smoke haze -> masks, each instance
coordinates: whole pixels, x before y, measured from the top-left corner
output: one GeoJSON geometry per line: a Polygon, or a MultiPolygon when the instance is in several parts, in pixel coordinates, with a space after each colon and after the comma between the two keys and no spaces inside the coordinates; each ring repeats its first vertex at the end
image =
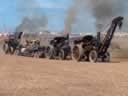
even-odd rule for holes
{"type": "MultiPolygon", "coordinates": [[[[96,28],[96,31],[102,31],[104,26],[109,23],[110,23],[110,22],[113,17],[121,15],[122,16],[126,16],[127,14],[126,9],[127,11],[128,5],[127,6],[128,2],[127,0],[74,0],[74,6],[72,6],[68,9],[70,10],[73,9],[79,11],[82,11],[81,14],[75,14],[75,15],[70,17],[70,18],[72,17],[73,18],[79,16],[85,16],[85,15],[89,14],[91,16],[95,19],[95,23],[94,24],[96,28]]],[[[85,18],[83,17],[83,20],[80,21],[80,23],[78,19],[75,23],[78,24],[78,23],[81,24],[77,26],[81,26],[85,25],[85,22],[88,21],[87,18],[85,18]]],[[[67,26],[69,26],[69,30],[70,29],[74,30],[71,28],[74,23],[75,22],[73,21],[71,22],[69,22],[67,26]]],[[[69,13],[67,12],[67,17],[72,13],[69,13]]],[[[78,29],[81,29],[81,27],[78,27],[78,29]]],[[[71,20],[66,20],[67,22],[71,20]]],[[[85,28],[83,27],[82,27],[83,29],[85,28]]],[[[80,12],[76,12],[78,13],[80,12]]],[[[124,29],[126,29],[125,27],[124,29]]]]}
{"type": "Polygon", "coordinates": [[[37,2],[36,0],[17,0],[17,12],[19,16],[20,16],[22,20],[18,26],[17,25],[16,31],[32,32],[40,32],[46,30],[47,30],[48,19],[47,17],[42,10],[42,8],[40,8],[40,6],[37,2]]]}

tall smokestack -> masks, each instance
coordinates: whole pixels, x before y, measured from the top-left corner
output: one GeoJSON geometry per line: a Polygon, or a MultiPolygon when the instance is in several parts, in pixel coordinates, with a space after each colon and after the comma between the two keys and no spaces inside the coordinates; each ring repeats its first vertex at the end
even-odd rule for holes
{"type": "Polygon", "coordinates": [[[76,8],[73,6],[71,6],[67,13],[67,15],[65,21],[65,31],[64,29],[65,33],[70,34],[72,30],[72,25],[75,19],[76,13],[76,8]]]}
{"type": "Polygon", "coordinates": [[[79,5],[80,4],[82,3],[78,1],[80,0],[74,0],[73,4],[70,6],[66,14],[65,23],[65,32],[71,34],[72,30],[72,25],[75,23],[76,17],[78,13],[77,14],[79,5]]]}

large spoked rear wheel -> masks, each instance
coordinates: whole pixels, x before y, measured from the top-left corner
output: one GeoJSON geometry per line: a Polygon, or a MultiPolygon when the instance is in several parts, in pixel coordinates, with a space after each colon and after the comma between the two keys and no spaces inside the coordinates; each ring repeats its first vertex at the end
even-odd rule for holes
{"type": "Polygon", "coordinates": [[[10,53],[9,52],[9,48],[8,44],[4,44],[3,46],[3,50],[5,53],[6,54],[10,53]]]}
{"type": "Polygon", "coordinates": [[[4,44],[3,46],[3,50],[5,53],[6,54],[13,54],[13,48],[8,46],[8,44],[4,44]]]}
{"type": "Polygon", "coordinates": [[[89,54],[89,60],[92,64],[93,63],[97,62],[98,56],[98,54],[96,50],[91,50],[89,54]]]}
{"type": "Polygon", "coordinates": [[[77,61],[81,61],[83,56],[83,52],[84,54],[82,47],[80,46],[74,46],[72,50],[72,59],[76,60],[77,61]]]}

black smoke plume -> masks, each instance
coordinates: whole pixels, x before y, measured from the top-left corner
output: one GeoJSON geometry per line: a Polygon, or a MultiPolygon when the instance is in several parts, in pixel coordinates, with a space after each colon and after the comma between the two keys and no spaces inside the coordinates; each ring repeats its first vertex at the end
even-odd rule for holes
{"type": "Polygon", "coordinates": [[[48,19],[44,12],[42,11],[43,9],[41,8],[39,3],[35,0],[17,0],[17,10],[16,8],[17,13],[21,18],[21,23],[17,26],[16,31],[32,32],[40,32],[46,30],[47,30],[48,19]]]}
{"type": "MultiPolygon", "coordinates": [[[[76,6],[72,6],[68,9],[71,10],[69,9],[74,9],[78,11],[82,11],[81,10],[83,11],[82,14],[76,14],[73,16],[72,16],[73,18],[77,16],[84,16],[84,14],[88,14],[92,16],[95,20],[95,24],[94,22],[96,29],[96,31],[103,31],[103,27],[111,21],[113,17],[121,15],[121,16],[125,16],[128,15],[127,13],[128,13],[127,11],[128,7],[128,0],[72,0],[74,1],[74,5],[76,6]]],[[[85,24],[87,18],[85,18],[81,21],[84,21],[78,24],[82,24],[78,26],[83,26],[81,25],[85,24]]],[[[68,25],[66,25],[70,27],[69,29],[73,29],[71,27],[72,27],[71,25],[75,22],[73,21],[68,25]]],[[[67,15],[68,17],[70,13],[67,13],[67,15]]],[[[76,23],[80,22],[78,21],[76,22],[74,23],[76,23]]],[[[69,21],[68,19],[67,22],[69,21]]]]}

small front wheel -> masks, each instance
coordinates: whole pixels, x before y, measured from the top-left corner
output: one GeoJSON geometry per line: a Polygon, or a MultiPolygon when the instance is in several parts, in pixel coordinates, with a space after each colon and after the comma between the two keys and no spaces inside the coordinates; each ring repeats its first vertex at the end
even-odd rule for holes
{"type": "Polygon", "coordinates": [[[60,50],[59,55],[59,59],[61,60],[65,60],[66,58],[66,54],[64,50],[62,50],[64,49],[60,50]]]}
{"type": "Polygon", "coordinates": [[[92,64],[93,63],[97,62],[98,56],[98,54],[96,50],[91,50],[89,54],[89,60],[92,64]]]}

